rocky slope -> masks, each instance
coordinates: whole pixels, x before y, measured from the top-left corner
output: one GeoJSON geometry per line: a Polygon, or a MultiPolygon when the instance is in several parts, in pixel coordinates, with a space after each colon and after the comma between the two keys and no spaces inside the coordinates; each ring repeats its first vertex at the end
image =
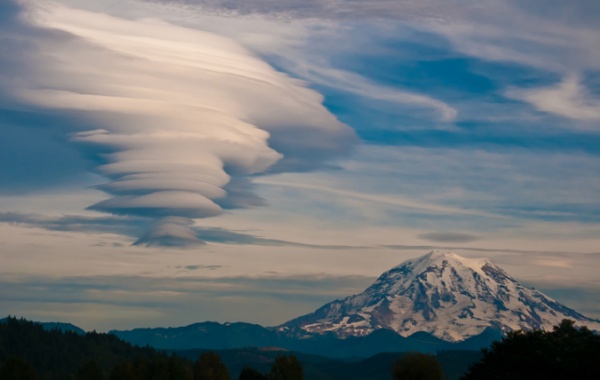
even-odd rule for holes
{"type": "Polygon", "coordinates": [[[292,320],[278,327],[279,333],[333,333],[342,338],[367,335],[378,329],[392,330],[405,337],[421,332],[426,332],[449,342],[457,342],[482,333],[487,328],[499,329],[505,332],[518,329],[550,329],[566,317],[595,330],[600,330],[600,324],[555,301],[538,291],[521,285],[503,270],[486,259],[468,259],[450,252],[434,251],[420,258],[409,260],[381,275],[377,281],[362,293],[329,303],[312,313],[292,320]]]}

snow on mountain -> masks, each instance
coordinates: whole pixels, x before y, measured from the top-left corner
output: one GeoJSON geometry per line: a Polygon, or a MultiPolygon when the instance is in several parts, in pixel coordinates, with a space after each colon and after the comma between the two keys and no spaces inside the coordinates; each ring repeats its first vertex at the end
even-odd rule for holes
{"type": "Polygon", "coordinates": [[[381,275],[378,280],[362,293],[329,303],[312,313],[292,320],[280,326],[280,331],[297,330],[312,333],[333,332],[343,338],[351,336],[365,336],[378,329],[390,329],[406,337],[418,332],[426,332],[447,341],[455,342],[480,334],[487,328],[495,328],[503,331],[541,329],[548,330],[565,318],[571,319],[594,330],[600,330],[600,324],[555,301],[538,291],[521,285],[503,270],[486,259],[468,259],[450,252],[432,251],[427,255],[407,261],[381,275]]]}

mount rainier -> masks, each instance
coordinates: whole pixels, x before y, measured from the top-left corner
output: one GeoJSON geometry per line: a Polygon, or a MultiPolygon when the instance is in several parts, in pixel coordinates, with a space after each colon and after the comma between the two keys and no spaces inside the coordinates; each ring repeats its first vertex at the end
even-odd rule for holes
{"type": "Polygon", "coordinates": [[[551,329],[563,319],[571,319],[594,330],[600,330],[600,323],[582,315],[536,290],[528,288],[520,284],[503,270],[486,259],[468,259],[450,252],[434,251],[422,257],[406,261],[381,275],[373,284],[362,293],[328,303],[314,312],[289,321],[278,327],[279,332],[293,331],[314,334],[334,333],[341,338],[367,335],[379,329],[392,330],[405,337],[421,332],[426,332],[446,341],[457,342],[479,334],[488,328],[510,331],[514,330],[551,329]]]}

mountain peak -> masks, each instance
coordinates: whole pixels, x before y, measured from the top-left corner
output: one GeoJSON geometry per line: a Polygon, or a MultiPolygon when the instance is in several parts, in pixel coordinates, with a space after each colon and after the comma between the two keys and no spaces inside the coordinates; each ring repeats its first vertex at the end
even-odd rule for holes
{"type": "Polygon", "coordinates": [[[434,258],[441,257],[449,257],[458,256],[458,255],[450,251],[437,250],[433,250],[424,256],[421,257],[425,257],[434,258]]]}
{"type": "Polygon", "coordinates": [[[536,290],[524,287],[499,267],[486,258],[466,258],[449,251],[434,250],[421,257],[408,260],[384,273],[368,288],[362,293],[329,303],[312,313],[285,323],[283,327],[296,327],[311,333],[333,332],[341,337],[366,335],[378,329],[389,329],[406,336],[423,331],[448,341],[460,341],[479,334],[489,327],[507,331],[522,329],[550,329],[564,318],[569,318],[588,325],[593,329],[600,329],[600,324],[560,304],[536,290]]]}
{"type": "Polygon", "coordinates": [[[397,283],[400,287],[404,286],[418,278],[426,277],[428,282],[438,282],[439,279],[444,277],[445,272],[469,278],[474,273],[484,278],[488,276],[486,269],[493,268],[495,272],[501,273],[503,277],[509,277],[503,270],[491,263],[490,259],[484,258],[466,258],[455,253],[448,251],[434,250],[423,256],[405,261],[399,265],[384,273],[380,277],[377,281],[393,282],[397,283]]]}
{"type": "MultiPolygon", "coordinates": [[[[482,267],[491,262],[488,258],[478,258],[474,259],[461,256],[451,251],[433,250],[427,254],[416,259],[413,259],[420,262],[429,264],[433,264],[442,261],[447,260],[453,265],[461,265],[470,268],[474,270],[480,270],[482,267]]],[[[406,261],[399,265],[400,266],[405,265],[406,261]]]]}

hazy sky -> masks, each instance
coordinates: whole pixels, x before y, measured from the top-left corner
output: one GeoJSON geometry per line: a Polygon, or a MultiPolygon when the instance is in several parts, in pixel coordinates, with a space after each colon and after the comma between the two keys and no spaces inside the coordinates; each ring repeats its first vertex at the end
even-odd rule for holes
{"type": "Polygon", "coordinates": [[[330,0],[22,0],[2,0],[0,8],[0,312],[34,319],[68,321],[87,329],[173,326],[208,320],[253,322],[271,326],[312,311],[328,301],[362,291],[380,274],[407,259],[445,248],[467,257],[488,257],[518,279],[588,316],[600,317],[600,1],[330,0]]]}

